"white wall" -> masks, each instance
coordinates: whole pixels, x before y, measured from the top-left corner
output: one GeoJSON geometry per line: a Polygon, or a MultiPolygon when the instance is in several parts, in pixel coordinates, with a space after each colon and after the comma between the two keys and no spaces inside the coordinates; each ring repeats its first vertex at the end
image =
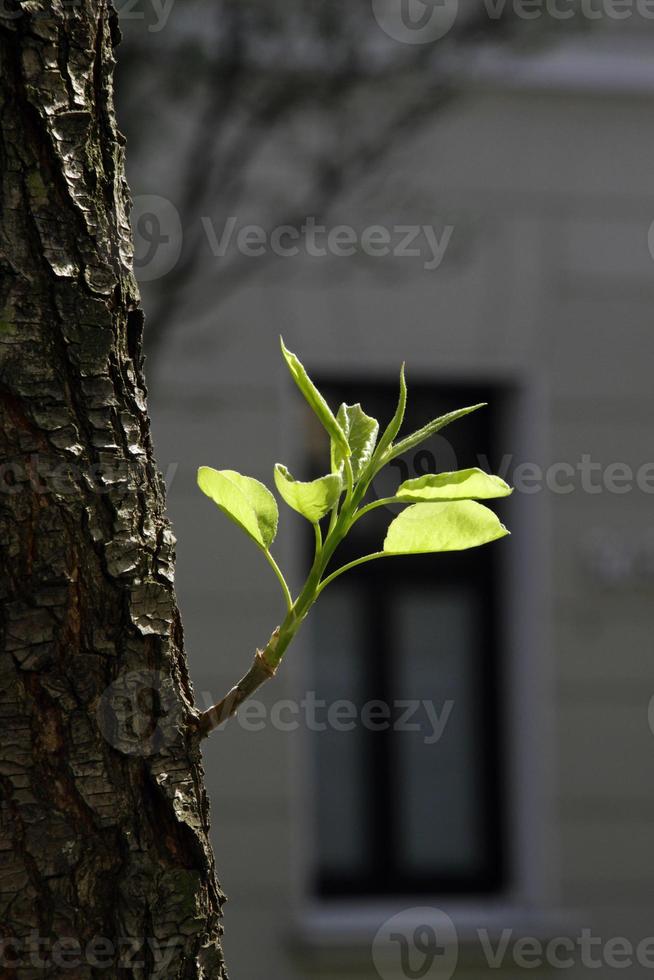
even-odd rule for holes
{"type": "MultiPolygon", "coordinates": [[[[162,356],[150,400],[159,464],[179,463],[169,494],[169,509],[179,541],[177,583],[196,691],[220,696],[235,681],[282,614],[274,579],[261,558],[193,487],[198,464],[235,468],[271,483],[273,462],[288,458],[295,402],[278,353],[278,333],[311,365],[394,377],[403,358],[414,376],[474,374],[516,378],[534,395],[533,462],[578,461],[585,452],[604,465],[618,461],[637,467],[652,457],[652,310],[654,267],[648,248],[654,151],[651,99],[501,91],[470,91],[428,129],[397,149],[385,166],[391,193],[376,174],[341,207],[333,222],[372,223],[443,220],[454,225],[450,251],[440,269],[430,272],[404,261],[280,260],[213,311],[212,258],[207,251],[197,318],[186,318],[162,356]]],[[[542,846],[551,890],[543,893],[544,911],[561,910],[553,925],[536,917],[546,935],[591,924],[599,936],[650,936],[654,853],[654,737],[648,728],[647,707],[654,688],[651,617],[652,577],[605,586],[585,567],[584,550],[593,527],[617,536],[618,546],[638,546],[651,522],[653,496],[641,492],[588,494],[578,488],[567,496],[544,491],[520,502],[533,516],[537,548],[523,564],[524,588],[537,581],[543,614],[532,626],[542,668],[535,696],[544,710],[530,741],[542,827],[532,842],[534,863],[542,846]]],[[[244,732],[235,722],[209,740],[205,752],[218,869],[228,896],[225,946],[234,977],[285,980],[307,976],[375,977],[367,947],[318,955],[293,953],[295,864],[301,835],[292,813],[298,790],[298,734],[244,732]]],[[[297,681],[287,664],[262,699],[283,698],[297,681]]],[[[292,538],[279,557],[296,563],[292,538]]],[[[532,712],[523,710],[525,731],[530,731],[532,712]]],[[[282,533],[295,522],[284,515],[282,533]]]]}

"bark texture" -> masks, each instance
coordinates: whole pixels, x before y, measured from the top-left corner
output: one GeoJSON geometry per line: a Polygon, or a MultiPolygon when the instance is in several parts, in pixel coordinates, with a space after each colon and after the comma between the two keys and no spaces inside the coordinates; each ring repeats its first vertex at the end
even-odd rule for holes
{"type": "Polygon", "coordinates": [[[30,0],[14,6],[6,0],[0,13],[0,206],[0,455],[0,599],[0,976],[224,978],[220,941],[222,896],[215,878],[195,712],[173,587],[174,539],[164,513],[164,488],[153,457],[142,370],[142,315],[133,274],[122,137],[115,124],[112,93],[113,49],[119,37],[114,11],[100,0],[30,0]]]}

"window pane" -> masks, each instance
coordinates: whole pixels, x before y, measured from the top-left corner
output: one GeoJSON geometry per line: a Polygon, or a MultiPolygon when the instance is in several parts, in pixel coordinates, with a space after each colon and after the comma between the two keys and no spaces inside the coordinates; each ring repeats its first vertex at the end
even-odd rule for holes
{"type": "Polygon", "coordinates": [[[365,802],[368,791],[361,729],[358,722],[363,688],[361,601],[356,590],[331,589],[326,591],[312,611],[314,637],[313,676],[316,699],[327,703],[316,708],[316,721],[326,729],[312,733],[315,765],[315,797],[317,833],[317,847],[323,875],[343,875],[360,871],[366,857],[367,843],[365,802]],[[342,699],[356,705],[357,717],[351,721],[343,714],[328,721],[328,710],[335,711],[334,704],[342,699]],[[341,727],[352,727],[349,731],[336,730],[341,727]]]}
{"type": "Polygon", "coordinates": [[[480,621],[475,592],[462,586],[456,590],[404,591],[396,597],[394,616],[394,691],[398,699],[414,700],[422,704],[413,719],[420,731],[397,731],[394,740],[395,770],[398,792],[398,858],[408,873],[428,874],[431,870],[441,875],[474,873],[483,858],[483,812],[479,792],[481,760],[478,753],[478,711],[474,689],[480,621]]]}
{"type": "MultiPolygon", "coordinates": [[[[505,845],[505,780],[501,718],[502,672],[499,610],[504,597],[496,550],[489,548],[365,564],[332,584],[313,609],[316,696],[331,701],[347,697],[356,703],[358,724],[352,732],[329,731],[313,734],[316,862],[316,888],[323,897],[501,893],[508,880],[505,845]],[[406,700],[418,702],[413,724],[419,723],[419,731],[395,731],[406,700]],[[373,721],[361,708],[381,705],[390,719],[386,726],[373,721]]],[[[482,465],[495,458],[497,432],[504,390],[492,386],[443,383],[413,382],[403,432],[408,432],[457,406],[487,401],[491,407],[436,435],[402,457],[371,485],[368,500],[392,496],[399,482],[431,472],[482,465]]],[[[331,405],[361,403],[369,414],[386,421],[395,411],[398,385],[366,380],[340,384],[318,376],[317,383],[331,405]]],[[[338,565],[378,550],[398,506],[376,508],[357,523],[339,548],[338,565]]],[[[325,436],[319,426],[308,450],[307,478],[317,477],[325,471],[325,436]]],[[[313,535],[307,535],[307,562],[313,550],[313,535]]],[[[306,413],[309,427],[318,425],[312,413],[306,413]]],[[[507,520],[505,504],[497,508],[507,520]]]]}

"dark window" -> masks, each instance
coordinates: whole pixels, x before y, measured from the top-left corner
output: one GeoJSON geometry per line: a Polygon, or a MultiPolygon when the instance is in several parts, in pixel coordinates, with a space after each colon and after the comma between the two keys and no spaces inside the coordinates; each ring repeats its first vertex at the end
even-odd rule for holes
{"type": "MultiPolygon", "coordinates": [[[[498,893],[507,881],[502,734],[501,582],[497,544],[467,552],[374,561],[349,572],[328,587],[312,613],[313,647],[310,685],[327,705],[346,698],[357,706],[357,724],[349,732],[327,728],[313,733],[315,861],[312,872],[315,893],[324,897],[375,896],[386,894],[450,894],[498,893]]],[[[438,415],[467,404],[486,400],[490,406],[456,423],[400,459],[375,484],[369,498],[390,496],[401,480],[426,473],[496,462],[503,390],[486,386],[412,383],[403,433],[408,433],[438,415]]],[[[364,383],[337,384],[323,378],[317,382],[332,406],[360,400],[365,411],[381,420],[382,427],[395,411],[396,385],[364,383]]],[[[331,568],[381,548],[387,525],[399,508],[383,507],[361,519],[337,553],[331,568]]],[[[314,429],[307,476],[326,472],[326,438],[314,429]]],[[[506,519],[506,502],[496,508],[502,519],[506,519]]]]}

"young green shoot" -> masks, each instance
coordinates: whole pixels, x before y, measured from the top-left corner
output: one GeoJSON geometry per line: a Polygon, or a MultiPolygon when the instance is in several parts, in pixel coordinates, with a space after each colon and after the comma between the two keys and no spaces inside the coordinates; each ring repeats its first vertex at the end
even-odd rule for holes
{"type": "Polygon", "coordinates": [[[330,441],[330,473],[308,482],[297,481],[282,463],[274,465],[274,484],[283,501],[313,525],[315,534],[314,558],[305,582],[295,598],[270,550],[277,534],[278,506],[274,496],[263,483],[230,470],[217,470],[203,465],[198,472],[198,487],[262,549],[280,584],[286,605],[286,615],[263,649],[257,650],[249,670],[224,698],[200,716],[200,732],[205,737],[235,713],[246,699],[277,671],[283,656],[317,598],[336,578],[366,562],[384,558],[470,549],[496,540],[510,533],[482,501],[508,496],[513,490],[502,479],[475,468],[426,475],[401,483],[393,496],[363,503],[374,479],[391,460],[418,445],[447,425],[482,407],[482,403],[450,412],[396,442],[403,422],[408,395],[403,365],[400,372],[400,388],[396,412],[380,437],[378,421],[365,413],[360,404],[340,406],[335,415],[296,356],[281,341],[281,349],[292,378],[325,429],[330,441]],[[330,567],[335,553],[354,524],[376,508],[391,504],[406,505],[391,521],[379,551],[364,555],[337,568],[330,567]]]}

